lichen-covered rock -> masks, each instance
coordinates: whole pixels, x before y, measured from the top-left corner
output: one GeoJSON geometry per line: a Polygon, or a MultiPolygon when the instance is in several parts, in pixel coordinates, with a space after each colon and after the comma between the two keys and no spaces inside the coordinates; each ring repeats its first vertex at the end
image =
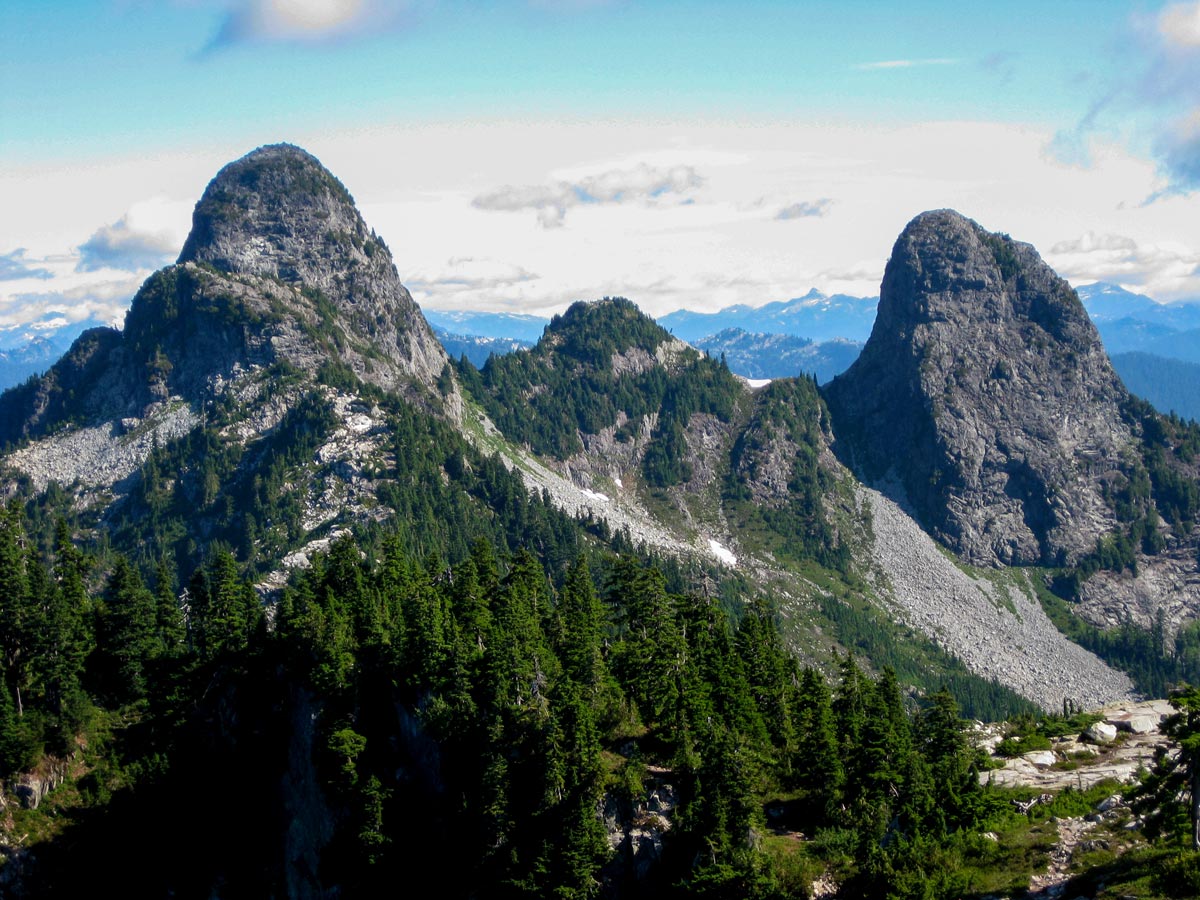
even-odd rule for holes
{"type": "Polygon", "coordinates": [[[908,225],[895,245],[884,275],[875,328],[858,361],[826,389],[841,455],[869,481],[897,484],[923,524],[942,542],[972,562],[986,564],[1059,564],[1077,561],[1118,524],[1104,493],[1104,482],[1122,469],[1122,455],[1135,441],[1119,405],[1128,397],[1106,356],[1097,333],[1073,290],[1042,261],[1032,246],[987,231],[954,211],[924,212],[908,225]]]}

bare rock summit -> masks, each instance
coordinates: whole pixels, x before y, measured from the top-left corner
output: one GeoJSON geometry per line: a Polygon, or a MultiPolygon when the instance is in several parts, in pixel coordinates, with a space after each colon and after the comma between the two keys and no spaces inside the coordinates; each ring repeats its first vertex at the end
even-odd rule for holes
{"type": "Polygon", "coordinates": [[[859,360],[827,388],[839,453],[864,480],[878,485],[908,505],[933,536],[974,564],[1073,564],[1119,524],[1105,496],[1105,481],[1121,478],[1122,456],[1136,440],[1121,411],[1128,398],[1076,293],[1044,263],[1032,246],[986,230],[952,209],[922,213],[910,222],[896,242],[883,279],[877,321],[859,360]]]}

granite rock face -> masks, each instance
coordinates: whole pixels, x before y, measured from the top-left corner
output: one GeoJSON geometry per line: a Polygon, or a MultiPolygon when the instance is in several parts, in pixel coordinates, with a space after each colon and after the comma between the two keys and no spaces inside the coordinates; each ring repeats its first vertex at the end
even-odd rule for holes
{"type": "Polygon", "coordinates": [[[434,384],[447,358],[399,277],[389,249],[365,223],[344,186],[313,157],[296,146],[281,144],[262,147],[222,169],[209,185],[194,212],[192,230],[179,257],[179,264],[193,263],[227,273],[304,286],[308,309],[325,318],[337,317],[351,346],[356,340],[381,352],[384,359],[355,360],[361,378],[391,389],[410,377],[427,386],[434,384]]]}
{"type": "Polygon", "coordinates": [[[1096,331],[1073,290],[1042,261],[1032,246],[989,232],[952,210],[926,212],[909,223],[895,244],[883,280],[877,320],[870,338],[856,364],[826,388],[840,456],[867,482],[879,485],[911,508],[925,527],[941,542],[977,565],[1074,563],[1118,524],[1104,496],[1104,481],[1117,477],[1134,436],[1120,414],[1126,393],[1111,366],[1096,331]]]}
{"type": "Polygon", "coordinates": [[[94,426],[122,418],[145,418],[155,405],[176,397],[197,406],[212,397],[215,387],[248,370],[283,363],[310,377],[328,362],[343,366],[366,382],[404,393],[416,401],[428,400],[448,359],[400,279],[387,248],[363,221],[346,189],[308,153],[289,145],[265,146],[226,166],[209,185],[194,212],[193,229],[176,264],[151,275],[135,297],[121,332],[99,328],[82,334],[65,357],[42,378],[0,397],[0,443],[42,436],[65,422],[94,426]]]}

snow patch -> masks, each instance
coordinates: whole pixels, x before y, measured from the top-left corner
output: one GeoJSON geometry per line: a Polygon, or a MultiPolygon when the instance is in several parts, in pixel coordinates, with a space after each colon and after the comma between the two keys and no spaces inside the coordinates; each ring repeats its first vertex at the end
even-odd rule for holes
{"type": "Polygon", "coordinates": [[[719,560],[729,566],[734,567],[737,565],[737,556],[716,540],[709,539],[708,543],[711,553],[719,560]]]}
{"type": "Polygon", "coordinates": [[[583,495],[588,498],[603,503],[609,503],[610,498],[605,494],[581,488],[580,490],[583,495]]]}
{"type": "Polygon", "coordinates": [[[761,388],[771,383],[772,379],[755,379],[747,378],[745,380],[748,386],[753,389],[761,388]]]}

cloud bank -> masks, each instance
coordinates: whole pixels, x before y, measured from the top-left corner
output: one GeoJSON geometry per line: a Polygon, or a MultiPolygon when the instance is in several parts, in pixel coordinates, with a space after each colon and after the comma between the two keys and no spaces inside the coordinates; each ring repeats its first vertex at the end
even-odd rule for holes
{"type": "Polygon", "coordinates": [[[682,197],[705,182],[692,166],[684,165],[662,168],[641,164],[631,169],[615,169],[574,181],[560,181],[547,185],[521,186],[506,186],[495,191],[478,196],[473,201],[473,206],[482,210],[501,211],[535,210],[540,224],[546,228],[562,227],[568,209],[585,205],[601,204],[648,203],[659,201],[663,198],[682,197]]]}
{"type": "Polygon", "coordinates": [[[126,214],[111,225],[102,226],[86,241],[78,247],[80,258],[76,268],[81,272],[90,272],[105,269],[112,269],[133,272],[156,268],[170,261],[178,250],[177,245],[167,233],[146,231],[132,226],[126,214]]]}
{"type": "Polygon", "coordinates": [[[1059,273],[1073,283],[1104,281],[1133,286],[1158,300],[1186,292],[1200,270],[1200,253],[1185,248],[1154,245],[1141,245],[1130,236],[1108,233],[1099,234],[1089,231],[1077,238],[1054,243],[1046,258],[1059,273]]]}
{"type": "Polygon", "coordinates": [[[53,277],[53,273],[44,268],[30,266],[26,264],[26,248],[18,248],[7,254],[0,254],[0,281],[7,281],[23,279],[49,279],[53,277]]]}

